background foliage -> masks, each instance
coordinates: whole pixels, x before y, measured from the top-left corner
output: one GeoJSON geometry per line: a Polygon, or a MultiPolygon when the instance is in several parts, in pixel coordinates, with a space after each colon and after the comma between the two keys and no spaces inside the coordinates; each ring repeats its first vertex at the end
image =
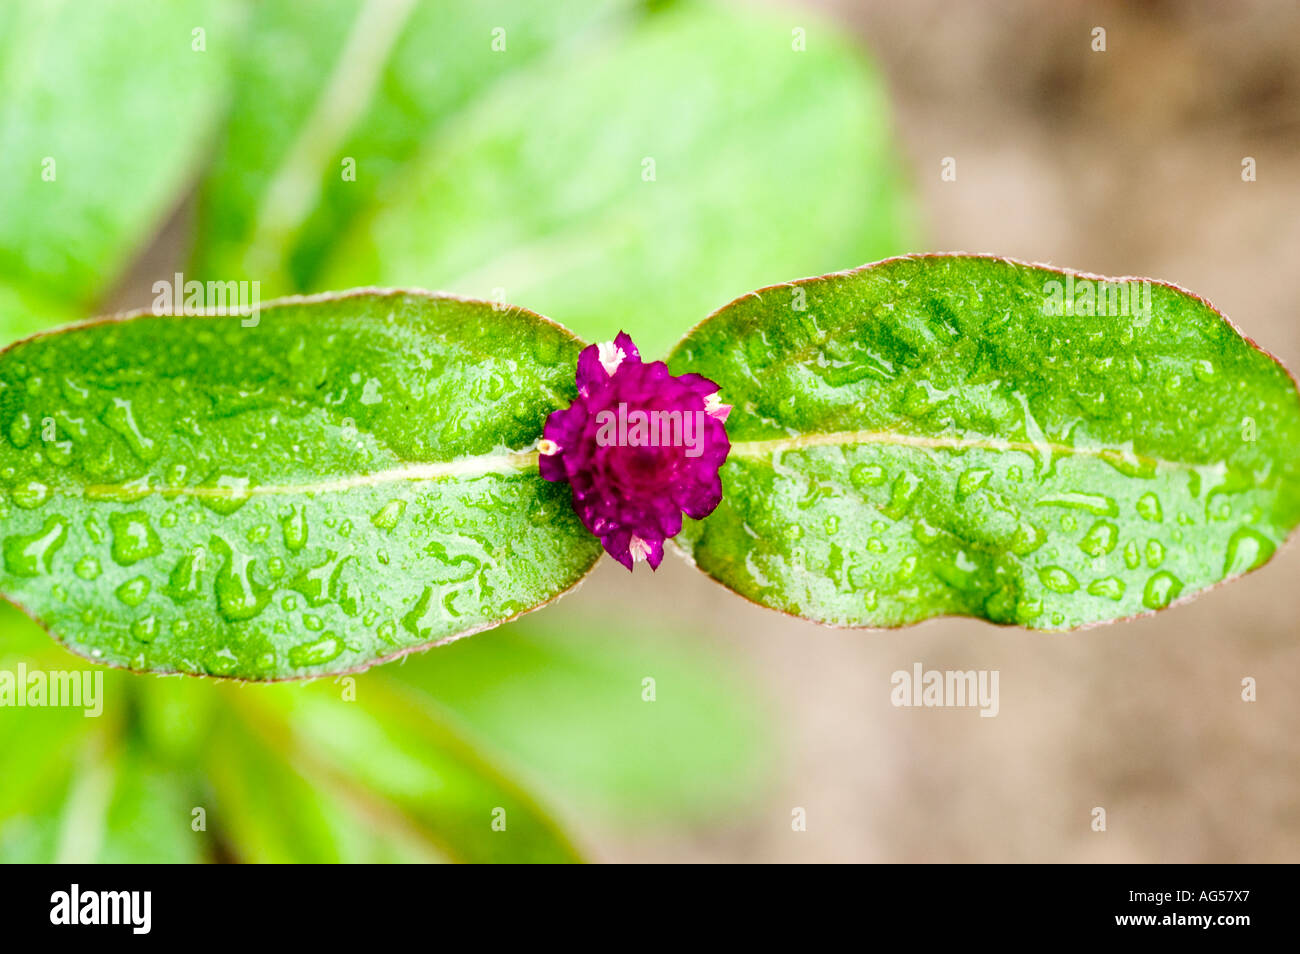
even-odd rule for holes
{"type": "MultiPolygon", "coordinates": [[[[152,279],[260,280],[263,296],[363,284],[411,284],[524,303],[590,339],[624,328],[651,354],[663,353],[690,325],[736,294],[799,273],[815,274],[904,251],[911,242],[879,79],[854,48],[814,18],[703,3],[603,3],[199,2],[147,6],[123,0],[88,5],[23,0],[0,7],[0,327],[5,339],[124,304],[148,305],[152,279]],[[492,49],[496,28],[504,28],[505,50],[492,49]]],[[[665,642],[652,614],[637,608],[612,621],[572,613],[510,626],[342,683],[247,688],[106,672],[107,710],[99,720],[58,708],[0,711],[0,860],[568,860],[581,856],[583,822],[595,816],[648,823],[704,819],[742,810],[769,766],[770,727],[752,688],[688,640],[665,642]],[[566,835],[540,803],[557,799],[570,807],[566,835]],[[496,806],[512,820],[505,836],[489,827],[496,806]],[[673,691],[641,700],[646,676],[673,691]],[[192,808],[206,808],[207,831],[191,831],[192,808]]],[[[3,615],[2,661],[65,669],[81,665],[14,612],[3,615]]]]}

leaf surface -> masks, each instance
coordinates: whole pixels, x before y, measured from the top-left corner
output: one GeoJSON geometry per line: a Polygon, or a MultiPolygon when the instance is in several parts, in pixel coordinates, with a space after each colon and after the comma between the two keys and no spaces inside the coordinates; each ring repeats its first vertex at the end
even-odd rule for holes
{"type": "Polygon", "coordinates": [[[724,500],[703,522],[690,522],[677,541],[702,570],[757,603],[827,624],[891,628],[942,615],[962,615],[1056,631],[1154,611],[1262,565],[1300,522],[1300,406],[1295,383],[1283,367],[1239,334],[1207,301],[1167,284],[1107,280],[995,258],[939,255],[893,259],[856,270],[763,289],[722,308],[683,339],[669,362],[675,373],[699,372],[717,381],[734,411],[728,421],[733,451],[723,470],[724,500]]]}
{"type": "Polygon", "coordinates": [[[529,312],[427,294],[364,291],[269,303],[253,318],[140,316],[94,322],[26,340],[0,353],[0,538],[3,592],[75,652],[99,662],[150,672],[181,672],[266,680],[342,672],[488,627],[547,602],[577,583],[600,555],[599,543],[576,521],[564,487],[541,481],[532,449],[547,413],[573,398],[573,370],[580,344],[567,331],[529,312]]]}

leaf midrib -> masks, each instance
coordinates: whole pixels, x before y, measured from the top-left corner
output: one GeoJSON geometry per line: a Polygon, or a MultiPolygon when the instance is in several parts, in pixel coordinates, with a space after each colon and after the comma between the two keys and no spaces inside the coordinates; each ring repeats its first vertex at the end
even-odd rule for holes
{"type": "Polygon", "coordinates": [[[1045,449],[1054,456],[1086,456],[1104,460],[1107,453],[1127,457],[1138,462],[1181,469],[1192,469],[1207,465],[1181,461],[1172,461],[1139,454],[1120,447],[1100,446],[1079,448],[1048,441],[1038,444],[1032,442],[955,436],[933,437],[889,431],[850,431],[816,432],[787,437],[735,442],[731,443],[731,455],[748,458],[759,458],[787,451],[796,451],[812,447],[866,444],[952,450],[980,449],[1001,452],[1021,452],[1037,459],[1045,449]]]}
{"type": "MultiPolygon", "coordinates": [[[[404,482],[429,481],[460,477],[475,477],[493,473],[507,474],[528,472],[537,468],[538,451],[532,450],[480,455],[445,461],[407,464],[370,473],[362,473],[330,480],[300,483],[251,484],[246,487],[220,487],[148,485],[139,487],[142,497],[154,493],[177,496],[189,496],[204,500],[227,500],[246,497],[341,492],[362,487],[372,487],[404,482]]],[[[116,492],[132,490],[122,483],[86,485],[82,490],[84,494],[107,497],[116,492]]]]}
{"type": "MultiPolygon", "coordinates": [[[[432,462],[412,463],[373,472],[313,482],[254,484],[244,487],[221,487],[149,485],[146,492],[193,497],[202,500],[225,500],[248,497],[343,492],[358,488],[400,483],[500,474],[525,473],[537,467],[539,453],[535,450],[519,450],[432,462]]],[[[812,432],[797,436],[732,442],[730,456],[757,460],[778,453],[825,446],[879,445],[941,450],[986,450],[998,452],[1020,452],[1038,460],[1045,451],[1056,456],[1082,456],[1105,460],[1105,454],[1124,455],[1137,462],[1180,469],[1192,469],[1205,465],[1151,457],[1116,447],[1102,446],[1079,448],[1048,441],[1040,444],[1023,441],[951,436],[935,437],[877,430],[812,432]]],[[[82,493],[94,496],[106,496],[126,489],[122,483],[86,485],[82,493]]]]}

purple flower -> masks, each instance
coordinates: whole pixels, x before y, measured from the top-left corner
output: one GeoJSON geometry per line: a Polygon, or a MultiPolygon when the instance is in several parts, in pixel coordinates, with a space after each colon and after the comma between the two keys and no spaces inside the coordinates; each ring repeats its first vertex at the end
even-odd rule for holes
{"type": "Polygon", "coordinates": [[[585,527],[600,539],[607,552],[631,571],[635,561],[645,560],[654,569],[662,562],[664,540],[680,533],[683,513],[698,520],[713,512],[723,496],[718,471],[731,449],[723,424],[732,406],[719,403],[717,384],[697,374],[672,376],[663,362],[643,363],[629,335],[620,332],[614,341],[586,347],[578,358],[576,377],[579,397],[572,405],[549,415],[539,446],[540,476],[549,481],[566,481],[571,485],[574,509],[585,527]]]}

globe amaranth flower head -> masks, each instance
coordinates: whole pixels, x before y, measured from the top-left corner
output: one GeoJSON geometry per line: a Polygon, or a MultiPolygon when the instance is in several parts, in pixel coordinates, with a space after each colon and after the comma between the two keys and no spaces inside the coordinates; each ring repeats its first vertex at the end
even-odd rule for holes
{"type": "Polygon", "coordinates": [[[646,561],[655,569],[662,561],[664,541],[681,531],[683,514],[699,520],[712,512],[723,497],[718,471],[731,448],[723,424],[732,406],[719,404],[717,384],[697,374],[672,375],[664,362],[643,363],[629,335],[620,332],[614,341],[586,347],[579,356],[576,374],[578,397],[568,408],[554,411],[547,420],[539,447],[539,467],[543,479],[570,483],[574,509],[585,527],[600,539],[607,552],[631,571],[635,562],[646,561]]]}

